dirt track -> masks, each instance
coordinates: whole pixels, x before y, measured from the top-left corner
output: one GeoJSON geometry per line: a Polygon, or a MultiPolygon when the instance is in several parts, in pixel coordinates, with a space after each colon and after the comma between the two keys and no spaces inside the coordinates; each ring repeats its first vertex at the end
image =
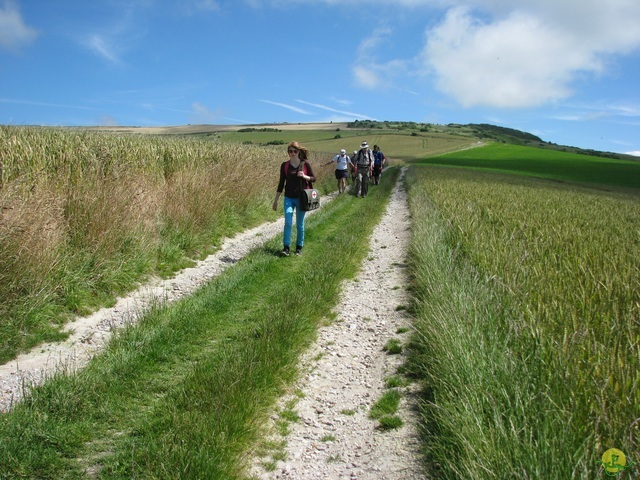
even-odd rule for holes
{"type": "MultiPolygon", "coordinates": [[[[416,427],[414,387],[406,387],[399,413],[405,424],[402,428],[385,432],[377,429],[378,423],[368,417],[370,408],[383,394],[385,378],[394,374],[403,361],[402,355],[389,355],[382,349],[389,339],[399,339],[404,343],[409,337],[410,320],[403,306],[408,306],[406,259],[410,238],[410,222],[405,190],[396,186],[386,211],[371,238],[369,254],[356,278],[344,284],[342,301],[336,306],[337,321],[320,330],[318,340],[301,360],[303,374],[289,395],[281,399],[279,409],[293,403],[300,420],[290,425],[291,433],[287,436],[286,459],[278,462],[275,470],[267,471],[264,466],[271,459],[257,456],[253,459],[253,479],[299,479],[418,480],[424,478],[417,453],[420,449],[416,427]]],[[[274,428],[279,418],[277,409],[272,416],[273,432],[271,439],[276,443],[280,438],[274,428]]]]}
{"type": "MultiPolygon", "coordinates": [[[[251,460],[253,477],[263,479],[421,479],[420,460],[416,454],[419,450],[411,387],[407,387],[399,414],[406,424],[400,429],[384,432],[377,429],[377,422],[368,417],[370,407],[382,395],[385,378],[393,374],[403,360],[401,355],[388,355],[382,348],[391,337],[406,341],[409,332],[399,333],[398,328],[411,326],[403,307],[408,304],[406,260],[410,234],[410,223],[402,176],[387,208],[371,239],[370,251],[357,278],[344,284],[342,301],[336,306],[337,320],[320,330],[318,340],[301,360],[301,377],[293,389],[304,393],[295,408],[301,420],[291,425],[286,448],[286,460],[278,462],[275,470],[267,472],[262,464],[270,459],[256,456],[251,460]]],[[[131,322],[153,302],[172,301],[187,295],[240,259],[252,249],[281,232],[284,224],[282,219],[245,232],[225,242],[218,252],[169,280],[151,282],[125,298],[120,298],[115,307],[103,309],[88,317],[78,319],[67,327],[72,333],[66,342],[45,345],[0,367],[0,411],[4,411],[21,398],[24,383],[38,382],[61,368],[71,371],[81,368],[103,348],[113,331],[131,322]]],[[[281,407],[294,397],[282,398],[281,407]]]]}

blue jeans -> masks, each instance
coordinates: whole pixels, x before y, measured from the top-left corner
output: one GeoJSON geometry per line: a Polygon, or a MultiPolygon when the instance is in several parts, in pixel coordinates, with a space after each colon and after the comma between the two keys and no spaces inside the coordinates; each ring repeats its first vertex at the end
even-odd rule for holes
{"type": "Polygon", "coordinates": [[[299,207],[299,198],[291,198],[284,196],[284,212],[285,216],[283,244],[286,246],[291,246],[291,237],[293,222],[293,213],[295,208],[296,214],[296,223],[297,237],[296,246],[302,247],[304,244],[304,221],[306,212],[301,210],[299,207]]]}

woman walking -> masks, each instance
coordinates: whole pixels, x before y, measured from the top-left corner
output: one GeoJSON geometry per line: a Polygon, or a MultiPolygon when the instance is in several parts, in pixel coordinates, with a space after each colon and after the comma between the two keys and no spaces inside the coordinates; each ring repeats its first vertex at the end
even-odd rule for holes
{"type": "Polygon", "coordinates": [[[282,163],[280,167],[280,177],[272,210],[277,211],[278,200],[284,189],[284,212],[285,218],[282,256],[289,256],[290,252],[294,209],[296,213],[296,255],[301,255],[304,242],[304,229],[305,211],[300,210],[299,196],[301,189],[309,188],[308,183],[316,180],[310,163],[308,162],[309,150],[295,141],[289,144],[287,150],[290,159],[282,163]]]}

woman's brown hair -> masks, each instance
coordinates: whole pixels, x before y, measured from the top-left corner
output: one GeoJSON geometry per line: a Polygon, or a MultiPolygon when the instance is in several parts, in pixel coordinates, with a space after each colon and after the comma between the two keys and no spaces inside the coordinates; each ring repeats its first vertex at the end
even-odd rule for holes
{"type": "Polygon", "coordinates": [[[293,141],[289,143],[288,148],[293,148],[298,150],[299,152],[298,157],[303,161],[308,160],[309,156],[309,150],[305,147],[301,145],[296,141],[293,141]]]}

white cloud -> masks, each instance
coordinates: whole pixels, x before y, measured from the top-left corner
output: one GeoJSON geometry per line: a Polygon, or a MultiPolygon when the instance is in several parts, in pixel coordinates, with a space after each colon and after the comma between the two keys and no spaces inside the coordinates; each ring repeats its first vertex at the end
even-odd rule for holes
{"type": "Polygon", "coordinates": [[[571,93],[570,82],[579,70],[600,70],[601,66],[590,52],[573,49],[572,43],[560,32],[542,23],[534,17],[516,13],[499,22],[488,24],[474,20],[467,9],[455,9],[450,11],[442,24],[429,33],[424,53],[425,64],[435,72],[437,88],[453,97],[464,106],[487,105],[501,107],[524,107],[533,106],[568,97],[571,93]]]}
{"type": "MultiPolygon", "coordinates": [[[[368,90],[380,90],[399,87],[403,78],[408,79],[421,74],[439,90],[465,107],[484,106],[506,108],[539,106],[570,98],[581,80],[607,75],[620,56],[636,52],[640,45],[640,0],[287,0],[252,0],[253,5],[287,6],[305,4],[321,4],[348,9],[375,7],[388,14],[397,11],[425,18],[426,34],[424,39],[416,39],[416,50],[421,54],[404,59],[386,60],[382,55],[393,32],[387,27],[379,28],[361,42],[356,53],[352,74],[355,85],[368,90]],[[439,12],[446,12],[442,19],[439,12]]],[[[422,86],[426,90],[432,87],[430,83],[422,86]]]]}
{"type": "Polygon", "coordinates": [[[636,151],[627,152],[628,155],[639,156],[640,158],[640,150],[636,151]]]}
{"type": "Polygon", "coordinates": [[[74,109],[92,111],[97,109],[89,107],[54,103],[47,102],[43,102],[27,100],[4,98],[0,98],[0,103],[6,103],[32,106],[53,108],[56,109],[74,109]]]}
{"type": "Polygon", "coordinates": [[[346,107],[352,105],[353,103],[353,101],[345,99],[335,98],[337,97],[333,97],[329,99],[338,104],[343,105],[346,107]]]}
{"type": "Polygon", "coordinates": [[[640,3],[636,0],[528,0],[517,2],[510,0],[454,0],[457,4],[469,5],[492,12],[498,19],[516,11],[538,18],[545,24],[554,25],[566,35],[573,38],[576,47],[596,52],[612,52],[627,53],[631,50],[637,48],[640,41],[640,31],[637,27],[640,16],[640,3]]]}
{"type": "Polygon", "coordinates": [[[372,69],[371,66],[364,64],[359,64],[352,67],[352,71],[355,83],[359,86],[364,88],[373,90],[381,87],[382,83],[381,79],[378,76],[372,69]]]}
{"type": "Polygon", "coordinates": [[[423,74],[434,75],[437,88],[464,106],[527,107],[549,103],[571,96],[574,81],[585,74],[599,75],[605,72],[610,56],[629,53],[640,46],[640,3],[636,0],[543,0],[515,3],[509,0],[472,0],[458,3],[473,4],[481,10],[462,7],[451,8],[441,23],[427,32],[425,48],[419,58],[423,74]],[[492,15],[489,20],[480,20],[480,11],[492,15]]]}
{"type": "Polygon", "coordinates": [[[394,79],[406,73],[407,69],[406,61],[402,60],[392,60],[385,62],[378,61],[376,53],[380,45],[384,44],[393,33],[391,29],[386,27],[382,27],[374,30],[370,36],[361,41],[357,51],[357,56],[355,64],[352,68],[352,72],[355,83],[359,86],[368,89],[390,88],[394,83],[394,79]]]}
{"type": "Polygon", "coordinates": [[[322,4],[342,6],[365,7],[378,6],[382,7],[389,6],[417,7],[430,6],[446,3],[451,3],[451,0],[243,0],[248,4],[254,6],[261,6],[270,5],[280,7],[286,7],[295,4],[322,4]]]}
{"type": "Polygon", "coordinates": [[[612,103],[598,101],[591,104],[565,105],[566,111],[574,111],[574,113],[566,113],[555,115],[551,118],[564,121],[595,121],[605,119],[619,123],[634,125],[638,123],[636,119],[640,118],[640,107],[634,104],[612,103]]]}
{"type": "Polygon", "coordinates": [[[5,0],[4,5],[0,7],[0,47],[10,50],[16,50],[23,46],[33,42],[39,33],[33,28],[26,25],[14,1],[9,0],[5,0]]]}
{"type": "Polygon", "coordinates": [[[620,116],[627,117],[640,117],[640,106],[636,105],[623,105],[619,104],[608,107],[612,110],[611,111],[620,116]]]}
{"type": "Polygon", "coordinates": [[[306,105],[325,110],[345,116],[339,118],[346,118],[368,119],[375,120],[370,117],[366,115],[361,114],[347,111],[335,109],[331,107],[319,104],[309,102],[301,100],[295,100],[298,102],[306,105]]]}
{"type": "Polygon", "coordinates": [[[89,23],[91,31],[83,31],[80,27],[78,32],[71,33],[81,46],[88,49],[95,55],[115,65],[123,65],[126,54],[137,47],[141,38],[147,34],[146,22],[142,18],[140,12],[152,5],[146,0],[139,0],[135,2],[130,2],[123,8],[115,1],[112,11],[101,20],[89,23]]]}
{"type": "Polygon", "coordinates": [[[198,102],[194,102],[192,105],[191,119],[191,123],[210,123],[214,121],[222,116],[222,112],[215,112],[211,110],[206,106],[198,102]]]}
{"type": "Polygon", "coordinates": [[[115,48],[111,42],[102,36],[95,34],[89,37],[86,42],[86,46],[94,53],[98,56],[103,58],[114,64],[120,64],[120,59],[115,48]]]}
{"type": "Polygon", "coordinates": [[[307,111],[297,107],[287,104],[265,100],[261,100],[262,102],[273,105],[288,109],[297,113],[303,114],[306,115],[311,115],[311,113],[307,111]]]}

